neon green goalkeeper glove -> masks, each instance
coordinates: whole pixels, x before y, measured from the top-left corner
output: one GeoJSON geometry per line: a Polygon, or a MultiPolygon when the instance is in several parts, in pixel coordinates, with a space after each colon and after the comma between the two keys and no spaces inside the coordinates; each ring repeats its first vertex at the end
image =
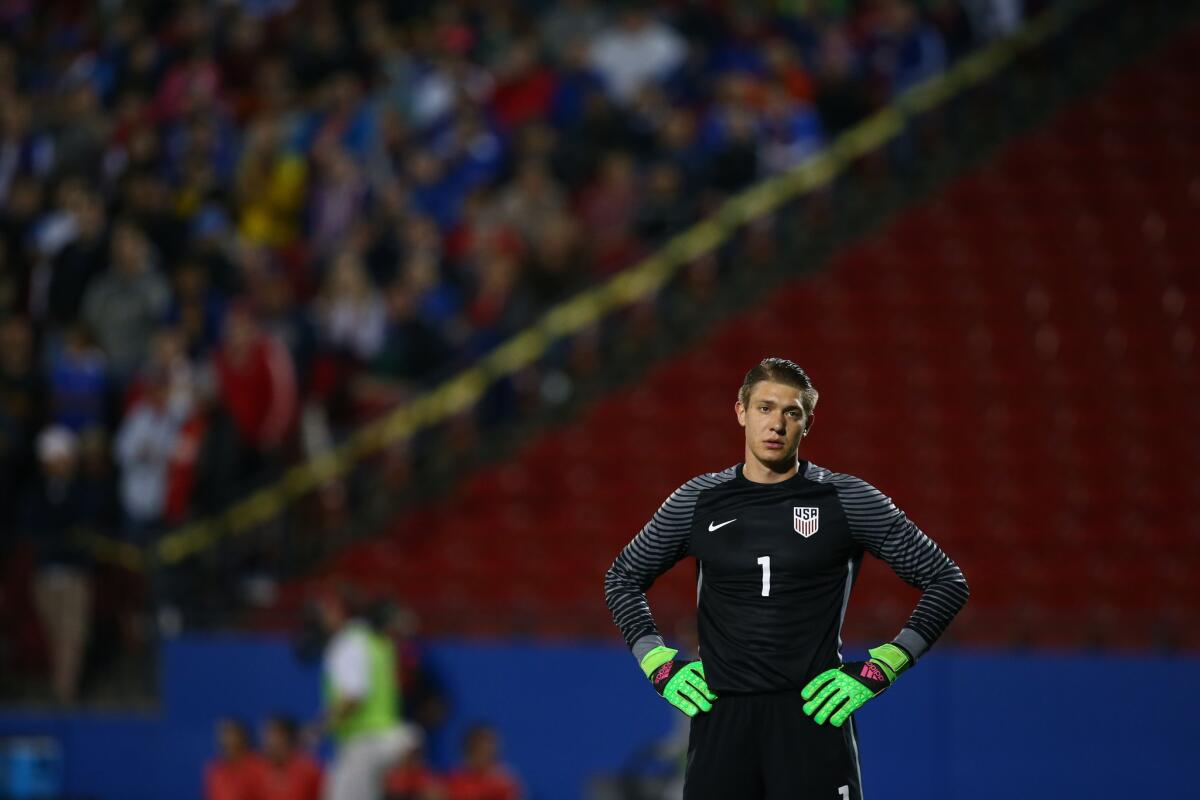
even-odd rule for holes
{"type": "Polygon", "coordinates": [[[818,724],[828,722],[839,728],[849,717],[869,700],[877,696],[890,687],[900,673],[911,665],[912,659],[908,652],[895,643],[888,643],[867,651],[871,657],[868,661],[844,663],[840,668],[827,670],[808,683],[802,690],[802,698],[807,701],[802,710],[818,724]]]}
{"type": "Polygon", "coordinates": [[[707,685],[702,662],[676,659],[678,651],[659,645],[646,654],[640,662],[643,671],[650,680],[656,691],[674,706],[690,717],[694,717],[697,713],[710,711],[717,697],[707,685]]]}

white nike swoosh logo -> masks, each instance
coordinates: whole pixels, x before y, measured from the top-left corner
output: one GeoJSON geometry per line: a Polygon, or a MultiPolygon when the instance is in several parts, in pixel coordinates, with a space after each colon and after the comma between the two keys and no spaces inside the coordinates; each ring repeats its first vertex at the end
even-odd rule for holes
{"type": "Polygon", "coordinates": [[[710,522],[708,529],[711,532],[732,523],[737,520],[735,518],[728,521],[717,524],[710,522]]]}

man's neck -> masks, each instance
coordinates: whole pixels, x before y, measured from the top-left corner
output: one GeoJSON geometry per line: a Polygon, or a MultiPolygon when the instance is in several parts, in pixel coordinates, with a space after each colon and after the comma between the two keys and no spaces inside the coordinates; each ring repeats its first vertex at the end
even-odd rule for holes
{"type": "Polygon", "coordinates": [[[783,482],[795,476],[798,472],[799,461],[794,459],[790,462],[790,467],[785,470],[777,470],[774,465],[767,465],[760,461],[747,450],[745,457],[743,469],[743,475],[749,480],[756,483],[771,484],[783,482]]]}

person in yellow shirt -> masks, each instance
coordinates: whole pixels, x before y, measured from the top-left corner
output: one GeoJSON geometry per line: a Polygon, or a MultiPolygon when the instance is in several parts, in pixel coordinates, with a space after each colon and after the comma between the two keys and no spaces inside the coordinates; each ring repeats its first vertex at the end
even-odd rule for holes
{"type": "Polygon", "coordinates": [[[239,233],[250,242],[277,247],[292,242],[298,234],[300,213],[304,206],[308,179],[308,168],[303,154],[283,148],[279,123],[267,120],[256,122],[250,130],[245,151],[237,169],[236,190],[239,212],[238,225],[239,233]]]}

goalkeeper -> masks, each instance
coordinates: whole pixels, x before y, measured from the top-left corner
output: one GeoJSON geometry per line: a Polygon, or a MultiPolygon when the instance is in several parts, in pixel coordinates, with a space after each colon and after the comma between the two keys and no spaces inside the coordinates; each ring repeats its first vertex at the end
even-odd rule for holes
{"type": "Polygon", "coordinates": [[[798,458],[799,444],[811,430],[818,394],[805,371],[789,360],[765,359],[747,373],[734,408],[745,437],[744,463],[693,478],[672,494],[616,559],[606,575],[606,603],[653,689],[691,718],[684,800],[779,798],[859,800],[863,797],[853,713],[891,686],[935,642],[967,599],[968,588],[960,568],[883,494],[857,477],[833,472],[798,458]],[[905,581],[923,591],[917,606],[894,640],[870,649],[867,661],[842,663],[840,633],[849,597],[865,552],[883,560],[905,581]],[[696,558],[700,660],[688,661],[661,640],[644,594],[657,578],[686,556],[696,558]]]}

